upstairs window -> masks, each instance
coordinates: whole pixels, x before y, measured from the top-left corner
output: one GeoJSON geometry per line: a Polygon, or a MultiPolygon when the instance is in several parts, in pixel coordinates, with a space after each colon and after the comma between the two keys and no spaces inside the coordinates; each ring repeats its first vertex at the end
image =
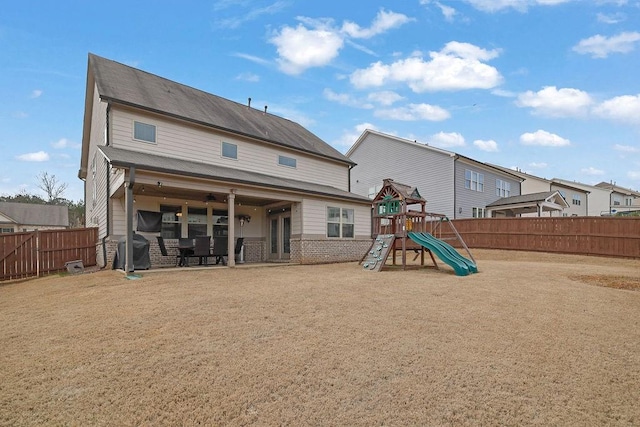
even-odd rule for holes
{"type": "Polygon", "coordinates": [[[134,139],[137,140],[152,143],[156,143],[156,126],[140,122],[134,121],[134,139]]]}
{"type": "Polygon", "coordinates": [[[500,197],[510,197],[510,182],[505,181],[498,179],[496,181],[496,195],[500,197]]]}
{"type": "Polygon", "coordinates": [[[230,143],[226,142],[222,142],[222,157],[228,158],[231,159],[237,159],[238,157],[237,145],[235,144],[230,143]]]}
{"type": "Polygon", "coordinates": [[[572,203],[574,205],[580,206],[581,204],[581,196],[578,194],[573,194],[572,203]]]}
{"type": "Polygon", "coordinates": [[[484,175],[470,170],[465,170],[465,188],[475,191],[482,192],[484,191],[484,175]]]}
{"type": "Polygon", "coordinates": [[[296,168],[296,160],[297,159],[289,157],[280,155],[278,157],[278,164],[284,166],[290,167],[292,168],[296,168]]]}

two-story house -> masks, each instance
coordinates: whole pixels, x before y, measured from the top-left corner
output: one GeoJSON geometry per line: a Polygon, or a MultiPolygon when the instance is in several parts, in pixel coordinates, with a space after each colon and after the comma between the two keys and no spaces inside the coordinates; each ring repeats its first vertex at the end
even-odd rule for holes
{"type": "MultiPolygon", "coordinates": [[[[351,171],[351,191],[373,198],[380,189],[385,178],[390,178],[417,187],[422,195],[427,201],[427,211],[445,215],[452,219],[467,218],[481,218],[487,216],[487,205],[501,198],[521,195],[520,183],[522,179],[510,172],[449,151],[368,129],[364,131],[346,154],[356,164],[351,171]]],[[[509,211],[498,207],[495,209],[496,215],[507,215],[509,211]]]]}
{"type": "Polygon", "coordinates": [[[589,199],[590,191],[584,188],[563,180],[542,178],[519,170],[508,169],[497,165],[492,165],[510,172],[518,176],[522,179],[521,188],[522,196],[526,195],[531,200],[536,199],[536,206],[532,206],[531,212],[522,212],[520,216],[586,216],[589,208],[589,199]]]}
{"type": "MultiPolygon", "coordinates": [[[[179,237],[228,235],[228,253],[233,254],[235,237],[244,237],[244,257],[247,262],[284,261],[310,263],[358,260],[370,245],[371,203],[367,198],[350,192],[349,173],[355,163],[299,124],[249,105],[237,103],[105,58],[89,54],[86,89],[81,160],[79,178],[84,180],[87,225],[99,227],[99,265],[107,265],[112,260],[119,238],[125,236],[130,253],[139,213],[155,213],[161,216],[160,232],[150,235],[152,266],[161,263],[153,237],[160,234],[173,250],[179,237]]],[[[234,258],[229,256],[229,265],[234,266],[234,258]]]]}
{"type": "Polygon", "coordinates": [[[615,185],[615,183],[600,182],[594,186],[609,192],[608,211],[603,209],[603,214],[607,215],[635,213],[640,211],[640,192],[638,191],[615,185]]]}

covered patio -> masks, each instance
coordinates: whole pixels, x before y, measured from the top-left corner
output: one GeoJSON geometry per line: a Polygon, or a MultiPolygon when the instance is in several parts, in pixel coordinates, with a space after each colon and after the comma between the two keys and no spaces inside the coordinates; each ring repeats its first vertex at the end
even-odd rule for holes
{"type": "Polygon", "coordinates": [[[555,212],[559,217],[565,208],[570,207],[559,191],[549,191],[501,198],[486,206],[488,217],[496,217],[501,216],[512,217],[535,214],[539,217],[546,216],[552,216],[555,212]]]}

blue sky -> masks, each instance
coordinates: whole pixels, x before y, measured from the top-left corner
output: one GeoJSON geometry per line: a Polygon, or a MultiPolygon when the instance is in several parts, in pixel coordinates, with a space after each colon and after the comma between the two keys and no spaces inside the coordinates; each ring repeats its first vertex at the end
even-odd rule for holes
{"type": "Polygon", "coordinates": [[[640,188],[640,0],[510,0],[296,1],[292,0],[142,1],[65,1],[49,2],[24,0],[3,5],[0,24],[0,195],[25,191],[38,194],[36,176],[44,170],[69,186],[64,196],[75,201],[83,198],[83,183],[77,178],[82,130],[87,59],[89,52],[243,103],[251,96],[253,106],[295,120],[344,153],[366,127],[454,151],[474,159],[519,169],[546,178],[556,177],[591,184],[610,180],[625,188],[640,188]]]}

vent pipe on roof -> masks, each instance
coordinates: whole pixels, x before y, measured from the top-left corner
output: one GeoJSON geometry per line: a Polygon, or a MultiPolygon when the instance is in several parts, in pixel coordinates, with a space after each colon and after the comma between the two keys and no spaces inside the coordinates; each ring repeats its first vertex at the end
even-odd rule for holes
{"type": "Polygon", "coordinates": [[[251,106],[251,99],[249,96],[248,101],[248,108],[252,107],[251,106]]]}
{"type": "Polygon", "coordinates": [[[264,114],[268,113],[267,112],[268,107],[269,106],[265,105],[264,110],[264,114]]]}

